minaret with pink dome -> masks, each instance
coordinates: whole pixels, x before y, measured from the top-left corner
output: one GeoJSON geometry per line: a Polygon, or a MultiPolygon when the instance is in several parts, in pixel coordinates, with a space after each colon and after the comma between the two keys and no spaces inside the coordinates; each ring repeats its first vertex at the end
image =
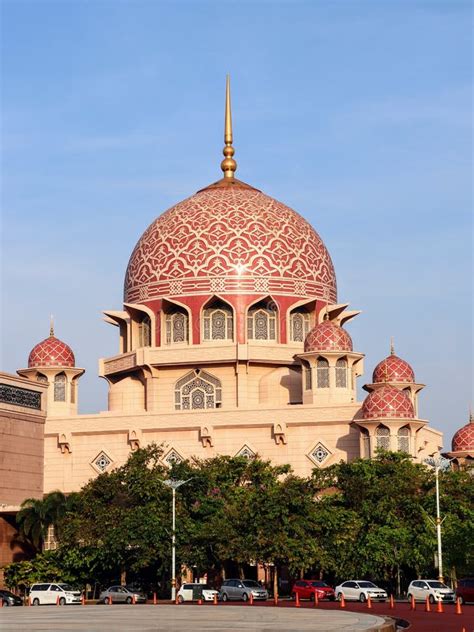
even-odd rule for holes
{"type": "Polygon", "coordinates": [[[48,384],[47,401],[47,413],[48,417],[77,415],[78,399],[78,381],[85,369],[75,367],[75,357],[71,347],[55,336],[53,319],[51,317],[50,335],[34,346],[29,355],[28,362],[28,368],[17,370],[19,375],[34,381],[48,384]]]}
{"type": "Polygon", "coordinates": [[[474,414],[470,411],[468,423],[457,430],[452,439],[451,451],[447,453],[447,456],[453,460],[456,467],[460,469],[472,469],[474,466],[474,414]]]}

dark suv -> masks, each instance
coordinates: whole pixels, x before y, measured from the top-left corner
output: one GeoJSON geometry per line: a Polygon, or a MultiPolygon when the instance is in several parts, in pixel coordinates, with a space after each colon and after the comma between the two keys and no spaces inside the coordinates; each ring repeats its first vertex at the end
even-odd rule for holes
{"type": "Polygon", "coordinates": [[[474,578],[466,578],[458,580],[458,585],[456,591],[456,598],[457,596],[462,604],[469,602],[474,602],[474,578]]]}

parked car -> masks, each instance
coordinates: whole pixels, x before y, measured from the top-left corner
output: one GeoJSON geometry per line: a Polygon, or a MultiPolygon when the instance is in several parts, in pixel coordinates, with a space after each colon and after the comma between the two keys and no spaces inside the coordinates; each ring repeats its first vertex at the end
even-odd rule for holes
{"type": "Polygon", "coordinates": [[[324,599],[335,600],[335,594],[334,589],[322,581],[316,580],[297,580],[293,586],[291,595],[293,599],[296,599],[296,595],[298,595],[300,599],[309,599],[313,602],[315,599],[315,594],[317,594],[319,600],[324,599]]]}
{"type": "Polygon", "coordinates": [[[254,580],[241,579],[228,579],[223,582],[219,593],[219,597],[222,601],[235,600],[249,601],[251,594],[255,600],[264,600],[268,599],[268,594],[267,590],[254,580]]]}
{"type": "Polygon", "coordinates": [[[81,604],[81,591],[75,589],[68,584],[62,583],[38,583],[32,585],[29,592],[30,603],[35,606],[60,603],[60,605],[73,604],[81,604]]]}
{"type": "Polygon", "coordinates": [[[200,583],[183,583],[181,586],[177,594],[177,598],[179,603],[201,599],[205,601],[213,601],[215,595],[218,596],[219,592],[206,584],[200,583]]]}
{"type": "Polygon", "coordinates": [[[101,592],[99,598],[99,603],[103,603],[107,604],[114,603],[125,603],[130,604],[134,602],[139,603],[146,603],[146,595],[143,593],[126,586],[114,585],[101,592]]]}
{"type": "Polygon", "coordinates": [[[0,600],[4,606],[22,606],[23,602],[21,598],[11,592],[7,590],[1,589],[0,592],[0,600]]]}
{"type": "Polygon", "coordinates": [[[427,596],[431,604],[439,601],[446,602],[455,602],[455,593],[447,586],[438,580],[426,579],[421,579],[410,582],[407,592],[408,601],[411,601],[413,595],[415,600],[426,601],[427,596]]]}
{"type": "Polygon", "coordinates": [[[336,598],[340,601],[343,594],[345,600],[358,600],[361,602],[367,601],[370,594],[371,600],[386,601],[388,597],[387,592],[368,580],[349,580],[335,587],[336,598]]]}
{"type": "Polygon", "coordinates": [[[456,598],[457,596],[462,604],[469,602],[474,602],[474,578],[464,578],[459,580],[456,592],[456,598]]]}

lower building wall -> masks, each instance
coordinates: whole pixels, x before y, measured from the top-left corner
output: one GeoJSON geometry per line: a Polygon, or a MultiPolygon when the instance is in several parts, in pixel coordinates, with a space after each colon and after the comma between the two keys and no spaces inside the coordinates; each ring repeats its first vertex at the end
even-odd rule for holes
{"type": "Polygon", "coordinates": [[[4,587],[4,578],[3,567],[7,564],[31,558],[32,553],[26,545],[18,540],[18,533],[14,513],[0,515],[0,587],[4,587]]]}

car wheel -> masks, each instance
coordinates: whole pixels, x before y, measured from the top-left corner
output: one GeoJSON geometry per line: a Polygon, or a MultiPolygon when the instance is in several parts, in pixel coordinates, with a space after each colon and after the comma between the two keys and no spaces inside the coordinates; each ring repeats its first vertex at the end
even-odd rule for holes
{"type": "Polygon", "coordinates": [[[359,596],[359,600],[361,603],[365,603],[367,599],[365,594],[363,593],[362,592],[359,596]]]}
{"type": "Polygon", "coordinates": [[[459,596],[458,599],[459,597],[459,602],[462,606],[463,605],[465,604],[465,600],[463,596],[459,596]]]}
{"type": "Polygon", "coordinates": [[[433,605],[435,603],[435,599],[433,595],[429,595],[429,603],[433,605]]]}
{"type": "Polygon", "coordinates": [[[184,599],[182,595],[178,595],[177,599],[179,604],[182,604],[184,601],[184,599]]]}
{"type": "Polygon", "coordinates": [[[228,601],[228,597],[227,593],[223,593],[221,598],[222,602],[226,602],[228,601]]]}
{"type": "Polygon", "coordinates": [[[111,601],[110,597],[106,597],[104,600],[104,602],[107,606],[108,605],[112,602],[111,601]]]}
{"type": "Polygon", "coordinates": [[[33,599],[32,605],[35,606],[39,606],[40,604],[40,602],[38,598],[34,598],[36,599],[33,599]]]}
{"type": "Polygon", "coordinates": [[[296,599],[296,593],[292,593],[291,598],[294,602],[296,599]]]}
{"type": "Polygon", "coordinates": [[[245,602],[247,602],[249,598],[247,593],[243,593],[242,596],[242,600],[245,602]]]}
{"type": "Polygon", "coordinates": [[[11,604],[7,601],[3,600],[3,607],[9,607],[10,605],[11,604]]]}
{"type": "Polygon", "coordinates": [[[314,593],[311,593],[310,596],[310,601],[313,602],[315,601],[315,597],[314,593]]]}
{"type": "Polygon", "coordinates": [[[62,606],[66,605],[66,599],[63,597],[62,596],[59,600],[59,605],[62,606]]]}
{"type": "Polygon", "coordinates": [[[127,597],[125,601],[126,601],[126,604],[131,604],[133,600],[132,601],[132,597],[127,597]]]}
{"type": "Polygon", "coordinates": [[[339,601],[339,603],[342,599],[343,595],[343,593],[339,592],[341,593],[338,593],[336,597],[337,601],[339,601]]]}

